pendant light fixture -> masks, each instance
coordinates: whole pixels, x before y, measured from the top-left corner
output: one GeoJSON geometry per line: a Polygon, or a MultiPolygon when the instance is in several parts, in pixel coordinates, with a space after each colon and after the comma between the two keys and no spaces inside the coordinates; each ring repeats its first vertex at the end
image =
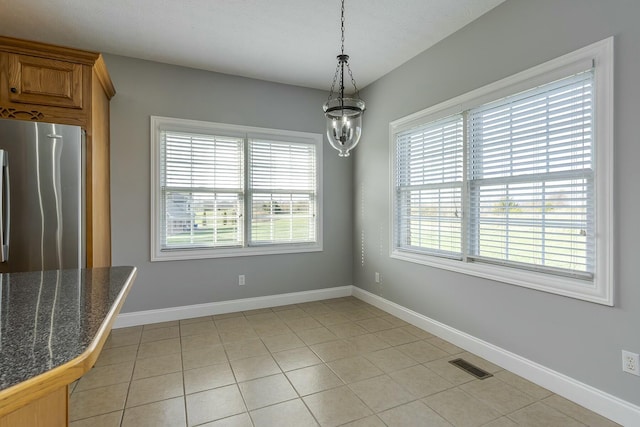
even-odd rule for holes
{"type": "Polygon", "coordinates": [[[365,108],[365,102],[359,98],[359,93],[348,62],[349,56],[344,53],[345,28],[344,7],[344,0],[341,0],[341,54],[337,56],[338,62],[327,102],[323,106],[326,119],[326,131],[328,139],[332,147],[339,151],[339,157],[348,157],[351,151],[359,142],[362,131],[362,118],[365,108]],[[345,66],[354,89],[352,96],[345,96],[344,80],[345,66]],[[335,92],[335,87],[339,77],[339,92],[335,92]]]}

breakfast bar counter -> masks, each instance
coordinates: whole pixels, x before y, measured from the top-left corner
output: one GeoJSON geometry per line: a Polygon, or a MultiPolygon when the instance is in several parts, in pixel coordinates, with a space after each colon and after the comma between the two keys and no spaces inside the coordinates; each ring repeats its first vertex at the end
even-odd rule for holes
{"type": "Polygon", "coordinates": [[[68,385],[86,373],[96,361],[135,278],[136,267],[105,267],[99,268],[0,274],[0,426],[66,426],[68,422],[68,385]]]}

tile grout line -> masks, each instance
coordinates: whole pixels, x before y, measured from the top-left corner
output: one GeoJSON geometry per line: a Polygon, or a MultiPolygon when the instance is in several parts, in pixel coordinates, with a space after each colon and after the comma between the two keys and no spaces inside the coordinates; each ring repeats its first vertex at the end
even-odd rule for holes
{"type": "MultiPolygon", "coordinates": [[[[229,354],[219,333],[218,329],[218,325],[213,320],[215,329],[221,344],[228,364],[234,379],[234,385],[242,400],[245,411],[253,427],[254,423],[251,416],[244,396],[239,386],[239,382],[236,373],[231,364],[231,361],[229,357],[229,354]]],[[[233,414],[229,416],[221,419],[229,418],[241,414],[233,414]]],[[[209,420],[204,423],[203,424],[219,420],[209,420]]],[[[247,319],[246,318],[243,313],[243,318],[247,319]]]]}
{"type": "Polygon", "coordinates": [[[122,412],[119,425],[122,427],[125,417],[125,413],[127,406],[126,406],[133,381],[133,377],[138,359],[138,355],[140,347],[142,340],[142,336],[144,332],[144,325],[141,330],[137,345],[136,351],[136,355],[134,361],[134,365],[131,373],[131,377],[127,387],[127,392],[123,404],[122,412]]]}
{"type": "Polygon", "coordinates": [[[185,373],[184,364],[183,354],[182,347],[182,323],[178,322],[179,331],[180,353],[180,363],[182,376],[183,398],[183,405],[185,416],[185,427],[189,426],[189,413],[187,405],[187,399],[185,378],[184,371],[185,373]]]}

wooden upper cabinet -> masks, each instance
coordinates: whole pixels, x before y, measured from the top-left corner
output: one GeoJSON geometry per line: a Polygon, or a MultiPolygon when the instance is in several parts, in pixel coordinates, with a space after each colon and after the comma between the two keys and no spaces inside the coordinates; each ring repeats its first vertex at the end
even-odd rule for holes
{"type": "Polygon", "coordinates": [[[0,118],[45,122],[81,126],[86,132],[85,160],[86,177],[85,212],[86,236],[86,267],[111,266],[110,186],[109,101],[116,93],[101,55],[97,53],[0,36],[0,118]]]}
{"type": "Polygon", "coordinates": [[[83,68],[81,64],[51,59],[15,54],[7,54],[8,66],[8,80],[9,88],[8,97],[11,102],[39,105],[55,106],[81,109],[83,105],[83,68]]]}

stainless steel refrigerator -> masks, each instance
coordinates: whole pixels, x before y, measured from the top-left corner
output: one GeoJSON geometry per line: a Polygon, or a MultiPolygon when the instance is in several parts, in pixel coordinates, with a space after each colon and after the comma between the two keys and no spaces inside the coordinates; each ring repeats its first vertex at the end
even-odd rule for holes
{"type": "Polygon", "coordinates": [[[83,231],[83,135],[80,127],[27,121],[0,119],[0,163],[2,167],[0,182],[2,205],[0,209],[0,273],[77,268],[84,266],[83,231]]]}

